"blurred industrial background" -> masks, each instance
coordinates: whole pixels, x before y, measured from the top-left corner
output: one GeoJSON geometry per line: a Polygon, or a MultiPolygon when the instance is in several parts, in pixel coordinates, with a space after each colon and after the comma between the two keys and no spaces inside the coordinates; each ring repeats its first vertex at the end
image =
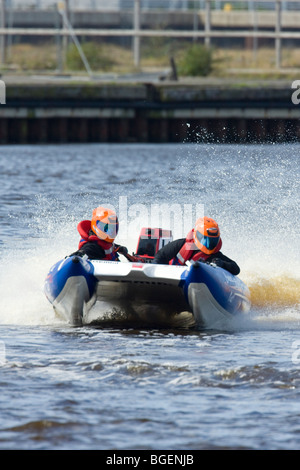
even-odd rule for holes
{"type": "Polygon", "coordinates": [[[293,83],[300,78],[300,2],[280,0],[243,1],[199,0],[74,0],[0,0],[0,72],[7,87],[7,105],[0,107],[0,143],[69,142],[175,142],[184,140],[238,142],[277,140],[282,141],[300,138],[299,109],[291,99],[293,83]]]}
{"type": "Polygon", "coordinates": [[[274,69],[299,67],[300,61],[298,49],[300,43],[300,1],[272,0],[256,1],[191,0],[63,0],[58,2],[51,0],[0,0],[0,64],[16,71],[27,69],[39,70],[94,69],[100,71],[128,69],[130,65],[139,66],[169,66],[171,56],[177,60],[181,59],[187,46],[196,41],[212,48],[215,60],[215,72],[227,73],[229,69],[238,69],[245,74],[245,69],[274,69]],[[102,46],[98,48],[86,45],[87,42],[102,46]],[[118,46],[119,50],[108,47],[112,45],[118,46]]]}

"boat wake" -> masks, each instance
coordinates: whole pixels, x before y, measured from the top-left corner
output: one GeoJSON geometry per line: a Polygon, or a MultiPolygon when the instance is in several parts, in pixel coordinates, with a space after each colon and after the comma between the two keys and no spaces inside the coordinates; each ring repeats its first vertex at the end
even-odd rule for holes
{"type": "Polygon", "coordinates": [[[274,330],[281,329],[300,328],[300,279],[284,273],[271,276],[258,276],[254,274],[250,275],[244,277],[244,281],[249,287],[251,298],[251,310],[247,319],[234,326],[238,327],[244,327],[254,329],[270,329],[274,330]]]}
{"type": "Polygon", "coordinates": [[[294,278],[289,275],[279,275],[269,278],[257,278],[247,283],[250,290],[252,305],[257,308],[273,307],[276,308],[287,308],[299,305],[300,299],[300,279],[294,278]]]}

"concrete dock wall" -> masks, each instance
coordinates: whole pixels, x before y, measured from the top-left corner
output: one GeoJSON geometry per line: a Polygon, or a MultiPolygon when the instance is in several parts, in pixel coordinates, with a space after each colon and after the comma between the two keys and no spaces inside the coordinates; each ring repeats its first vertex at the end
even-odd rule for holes
{"type": "Polygon", "coordinates": [[[103,83],[89,84],[68,84],[8,85],[6,89],[6,105],[0,105],[0,144],[33,143],[96,142],[182,142],[186,141],[241,142],[279,142],[300,140],[300,105],[295,105],[291,99],[293,91],[289,84],[279,86],[270,84],[268,87],[214,86],[165,82],[161,84],[128,83],[124,84],[103,83]]]}

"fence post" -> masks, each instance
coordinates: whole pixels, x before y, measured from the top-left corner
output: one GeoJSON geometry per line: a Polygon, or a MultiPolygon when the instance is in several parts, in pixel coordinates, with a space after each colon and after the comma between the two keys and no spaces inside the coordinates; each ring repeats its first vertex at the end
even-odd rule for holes
{"type": "Polygon", "coordinates": [[[281,40],[280,36],[281,30],[281,0],[276,0],[276,24],[275,31],[278,35],[275,40],[275,44],[276,64],[276,68],[280,68],[281,64],[281,40]]]}
{"type": "Polygon", "coordinates": [[[211,30],[211,5],[210,1],[212,0],[205,0],[205,33],[207,34],[205,37],[205,44],[208,48],[210,46],[210,42],[211,42],[209,34],[211,30]]]}
{"type": "Polygon", "coordinates": [[[62,46],[62,39],[59,33],[59,29],[61,29],[62,25],[61,16],[59,12],[58,4],[57,3],[54,7],[55,15],[55,23],[56,33],[55,37],[56,47],[56,51],[57,71],[58,73],[62,73],[63,69],[63,65],[62,46]]]}
{"type": "MultiPolygon", "coordinates": [[[[6,54],[6,40],[5,35],[1,35],[0,40],[0,65],[4,65],[5,64],[6,54]]],[[[0,7],[1,21],[0,25],[3,30],[6,26],[6,10],[5,6],[6,0],[0,0],[0,7]]]]}
{"type": "MultiPolygon", "coordinates": [[[[67,50],[70,43],[70,37],[68,36],[63,36],[62,41],[62,57],[63,63],[62,61],[63,67],[62,65],[63,70],[65,70],[67,58],[67,50]]],[[[67,20],[70,21],[70,11],[69,0],[64,0],[64,9],[67,20]]]]}
{"type": "MultiPolygon", "coordinates": [[[[133,43],[134,61],[134,65],[139,68],[140,62],[140,37],[136,34],[134,37],[133,43]]],[[[135,0],[134,3],[134,30],[139,32],[140,28],[141,11],[140,4],[140,0],[135,0]]]]}

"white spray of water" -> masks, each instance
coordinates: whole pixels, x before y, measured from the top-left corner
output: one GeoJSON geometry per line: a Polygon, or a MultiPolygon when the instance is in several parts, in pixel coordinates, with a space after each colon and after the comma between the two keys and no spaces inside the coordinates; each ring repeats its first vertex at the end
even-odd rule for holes
{"type": "Polygon", "coordinates": [[[44,281],[51,266],[60,259],[76,249],[78,242],[76,235],[76,223],[74,231],[74,222],[73,217],[69,215],[63,210],[59,210],[58,207],[43,198],[39,197],[36,203],[36,215],[30,223],[32,238],[25,240],[11,235],[10,244],[4,252],[1,258],[0,287],[0,324],[48,325],[61,321],[56,316],[44,293],[44,281]]]}

